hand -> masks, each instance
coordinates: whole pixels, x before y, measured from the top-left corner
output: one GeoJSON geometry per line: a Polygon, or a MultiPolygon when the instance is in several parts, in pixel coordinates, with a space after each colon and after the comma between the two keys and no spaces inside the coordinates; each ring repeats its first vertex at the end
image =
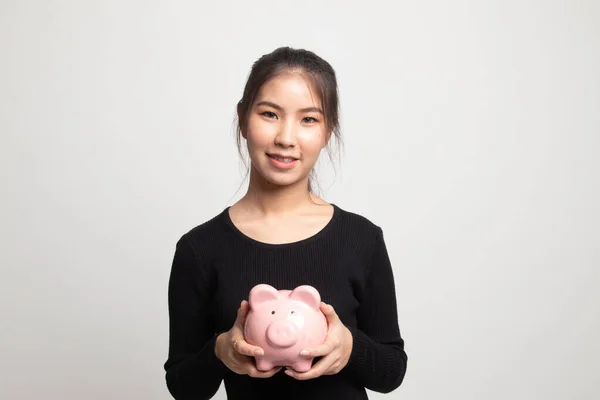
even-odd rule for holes
{"type": "Polygon", "coordinates": [[[248,375],[254,378],[270,378],[282,368],[277,367],[265,372],[258,370],[255,365],[252,356],[265,354],[262,348],[251,345],[244,340],[244,325],[247,314],[249,310],[249,303],[243,300],[238,311],[236,321],[230,330],[218,336],[216,341],[215,352],[218,358],[232,371],[240,375],[248,375]]]}
{"type": "Polygon", "coordinates": [[[342,323],[332,306],[321,302],[321,310],[326,316],[328,323],[328,332],[327,337],[324,343],[312,349],[304,349],[300,354],[304,356],[316,357],[323,356],[318,362],[314,364],[310,370],[306,372],[300,373],[287,369],[285,373],[299,380],[313,379],[322,375],[333,375],[339,373],[347,364],[351,355],[353,340],[352,334],[348,328],[342,323]]]}

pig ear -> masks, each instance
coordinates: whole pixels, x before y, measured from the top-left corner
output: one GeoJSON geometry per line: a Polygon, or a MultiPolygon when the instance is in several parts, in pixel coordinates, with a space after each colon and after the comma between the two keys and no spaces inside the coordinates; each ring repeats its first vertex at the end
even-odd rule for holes
{"type": "Polygon", "coordinates": [[[319,292],[313,287],[308,285],[304,285],[296,288],[291,292],[289,297],[290,299],[302,302],[306,304],[310,307],[316,310],[320,309],[321,298],[319,292]]]}
{"type": "Polygon", "coordinates": [[[269,285],[265,284],[259,284],[252,288],[249,294],[249,302],[251,307],[267,301],[275,300],[279,299],[279,294],[277,290],[273,287],[269,285]]]}

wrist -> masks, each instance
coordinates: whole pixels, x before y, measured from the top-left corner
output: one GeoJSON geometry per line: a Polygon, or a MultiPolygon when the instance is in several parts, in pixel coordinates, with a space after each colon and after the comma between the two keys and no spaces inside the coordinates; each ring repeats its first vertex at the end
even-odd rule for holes
{"type": "Polygon", "coordinates": [[[217,358],[222,361],[222,356],[221,352],[223,340],[225,339],[226,332],[220,333],[217,337],[215,341],[215,346],[214,351],[217,358]]]}
{"type": "Polygon", "coordinates": [[[345,351],[345,366],[348,362],[352,353],[353,347],[353,336],[351,330],[346,327],[345,328],[345,338],[344,342],[345,346],[344,345],[345,351]]]}
{"type": "Polygon", "coordinates": [[[346,328],[347,334],[348,346],[350,351],[350,353],[353,347],[353,335],[350,329],[346,328]]]}

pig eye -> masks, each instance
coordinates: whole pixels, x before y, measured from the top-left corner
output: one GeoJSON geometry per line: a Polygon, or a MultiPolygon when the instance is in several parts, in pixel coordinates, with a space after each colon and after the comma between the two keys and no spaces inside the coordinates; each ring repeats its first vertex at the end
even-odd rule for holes
{"type": "Polygon", "coordinates": [[[293,309],[291,312],[290,310],[290,314],[293,314],[291,315],[295,314],[295,312],[293,309]]]}
{"type": "Polygon", "coordinates": [[[271,311],[271,314],[275,314],[275,311],[271,311]]]}

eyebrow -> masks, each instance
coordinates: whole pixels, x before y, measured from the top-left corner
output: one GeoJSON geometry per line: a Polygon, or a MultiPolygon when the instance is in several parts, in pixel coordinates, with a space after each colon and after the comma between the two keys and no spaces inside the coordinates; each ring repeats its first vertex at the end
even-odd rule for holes
{"type": "MultiPolygon", "coordinates": [[[[268,101],[261,101],[257,103],[256,102],[256,106],[268,106],[280,111],[284,111],[282,107],[272,102],[268,101]]],[[[323,114],[323,112],[320,108],[316,107],[306,107],[308,108],[304,108],[297,110],[300,112],[317,112],[323,114]]]]}

